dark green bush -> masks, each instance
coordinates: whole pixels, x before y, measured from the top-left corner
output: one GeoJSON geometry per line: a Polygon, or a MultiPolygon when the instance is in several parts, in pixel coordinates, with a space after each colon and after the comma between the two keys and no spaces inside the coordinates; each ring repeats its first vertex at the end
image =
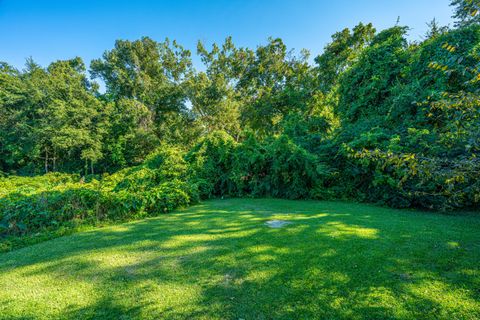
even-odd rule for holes
{"type": "Polygon", "coordinates": [[[0,230],[1,234],[25,234],[37,232],[46,229],[52,229],[62,226],[66,226],[73,225],[77,223],[89,223],[97,219],[95,210],[102,197],[100,192],[90,188],[77,185],[68,185],[63,188],[59,188],[30,195],[12,194],[6,197],[0,199],[0,230]]]}
{"type": "Polygon", "coordinates": [[[321,167],[316,157],[294,143],[287,136],[282,136],[259,141],[251,134],[243,143],[237,143],[224,132],[216,132],[206,137],[187,155],[187,159],[190,163],[192,174],[200,186],[201,196],[207,198],[217,196],[269,196],[293,199],[308,198],[312,189],[321,183],[321,167]]]}
{"type": "Polygon", "coordinates": [[[237,144],[231,136],[222,131],[216,131],[204,137],[186,156],[191,176],[194,178],[199,187],[200,195],[203,198],[207,198],[235,194],[237,191],[237,187],[231,176],[232,171],[235,161],[235,151],[237,144]]]}
{"type": "Polygon", "coordinates": [[[292,142],[288,137],[284,136],[268,139],[262,142],[257,142],[253,136],[237,147],[235,154],[236,158],[233,176],[237,186],[236,188],[240,195],[246,194],[250,194],[254,196],[268,196],[292,199],[309,198],[311,190],[317,186],[321,181],[320,168],[318,160],[315,156],[292,142]]]}
{"type": "MultiPolygon", "coordinates": [[[[480,203],[480,162],[475,158],[468,159],[462,158],[453,159],[429,158],[413,154],[403,153],[383,152],[378,149],[357,151],[345,146],[342,151],[344,164],[343,178],[350,181],[343,186],[359,191],[357,195],[351,197],[358,200],[383,203],[393,207],[418,207],[443,211],[461,208],[478,207],[480,203]]],[[[345,189],[340,192],[347,193],[345,189]]]]}

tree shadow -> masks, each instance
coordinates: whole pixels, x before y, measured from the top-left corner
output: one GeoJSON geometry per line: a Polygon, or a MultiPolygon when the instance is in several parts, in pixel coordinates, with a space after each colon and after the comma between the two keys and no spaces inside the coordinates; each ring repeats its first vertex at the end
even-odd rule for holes
{"type": "MultiPolygon", "coordinates": [[[[278,200],[238,200],[212,201],[166,216],[78,234],[0,255],[0,275],[25,279],[46,276],[75,285],[81,283],[92,285],[97,298],[86,306],[79,303],[64,308],[62,319],[90,318],[103,319],[135,318],[156,319],[314,319],[461,318],[466,315],[480,318],[480,275],[480,237],[477,233],[480,221],[473,217],[449,217],[423,213],[401,211],[347,203],[305,201],[301,202],[278,200]],[[291,225],[281,229],[269,229],[264,223],[267,219],[291,220],[291,225]],[[448,299],[463,299],[466,305],[448,304],[448,299]]],[[[28,307],[28,301],[17,302],[28,307]]]]}

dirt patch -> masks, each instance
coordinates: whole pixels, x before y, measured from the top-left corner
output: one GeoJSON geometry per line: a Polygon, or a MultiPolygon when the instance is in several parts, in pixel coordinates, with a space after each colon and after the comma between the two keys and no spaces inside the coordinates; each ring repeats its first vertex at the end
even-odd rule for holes
{"type": "Polygon", "coordinates": [[[282,228],[288,225],[292,224],[292,222],[284,220],[271,220],[264,223],[271,228],[282,228]]]}

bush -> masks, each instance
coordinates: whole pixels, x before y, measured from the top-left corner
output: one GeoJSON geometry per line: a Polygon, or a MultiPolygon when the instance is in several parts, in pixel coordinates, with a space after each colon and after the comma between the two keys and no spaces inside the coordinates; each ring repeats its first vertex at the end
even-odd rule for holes
{"type": "Polygon", "coordinates": [[[436,157],[425,157],[414,154],[386,152],[377,149],[356,151],[344,145],[343,153],[345,157],[344,163],[348,163],[348,169],[344,170],[345,179],[351,181],[343,185],[362,192],[360,200],[383,203],[393,207],[418,207],[443,211],[455,209],[480,206],[480,162],[475,158],[444,159],[436,157]]]}
{"type": "Polygon", "coordinates": [[[292,142],[289,138],[285,136],[269,139],[260,143],[252,136],[236,149],[236,158],[233,176],[240,194],[250,194],[254,196],[268,196],[292,199],[309,198],[311,190],[317,186],[322,180],[320,174],[320,166],[317,158],[312,154],[292,142]]]}
{"type": "Polygon", "coordinates": [[[94,179],[87,183],[76,175],[52,174],[30,178],[14,177],[1,179],[0,184],[5,188],[0,199],[0,235],[23,235],[57,229],[61,227],[69,228],[84,224],[93,224],[99,221],[105,221],[124,220],[169,212],[180,206],[186,206],[199,200],[197,185],[189,181],[186,163],[183,158],[183,154],[177,149],[167,146],[163,146],[149,156],[141,166],[126,169],[112,175],[106,175],[101,181],[94,179]]]}
{"type": "Polygon", "coordinates": [[[202,197],[207,198],[218,196],[268,196],[293,199],[309,198],[311,190],[322,182],[320,171],[321,167],[316,157],[302,148],[293,143],[288,137],[282,136],[259,142],[253,135],[249,135],[243,143],[237,143],[225,133],[217,132],[204,138],[187,156],[192,174],[195,178],[200,187],[200,193],[202,197]]]}
{"type": "Polygon", "coordinates": [[[101,197],[100,193],[89,186],[83,186],[79,184],[67,184],[49,191],[44,191],[29,195],[25,195],[13,193],[6,197],[0,199],[0,234],[25,234],[37,232],[46,229],[52,229],[62,226],[72,226],[79,222],[84,223],[91,222],[96,219],[94,210],[101,197]]]}
{"type": "Polygon", "coordinates": [[[206,136],[186,155],[186,159],[189,164],[190,175],[194,178],[199,188],[201,198],[210,198],[220,196],[235,194],[237,191],[237,187],[231,175],[235,160],[235,152],[237,144],[231,136],[222,131],[217,131],[206,136]]]}

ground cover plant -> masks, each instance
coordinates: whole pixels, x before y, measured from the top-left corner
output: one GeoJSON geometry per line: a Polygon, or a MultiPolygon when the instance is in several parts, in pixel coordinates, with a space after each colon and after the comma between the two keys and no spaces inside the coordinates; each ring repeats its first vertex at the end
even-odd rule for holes
{"type": "Polygon", "coordinates": [[[480,219],[476,214],[447,215],[409,210],[391,209],[355,203],[264,199],[230,199],[210,201],[163,216],[75,234],[0,255],[0,319],[77,319],[81,318],[112,319],[193,319],[478,319],[480,315],[480,268],[478,262],[480,258],[480,219]],[[289,225],[279,229],[269,228],[264,222],[276,219],[291,221],[289,225]]]}
{"type": "Polygon", "coordinates": [[[79,227],[91,226],[100,223],[135,219],[169,212],[178,207],[197,202],[199,198],[196,185],[189,181],[186,162],[182,159],[182,154],[178,149],[165,146],[158,151],[151,154],[142,165],[118,171],[114,174],[101,177],[90,177],[88,181],[75,175],[52,173],[38,177],[10,178],[0,178],[0,185],[4,188],[0,200],[0,233],[3,237],[0,241],[0,250],[6,250],[39,240],[64,234],[79,227]]]}

